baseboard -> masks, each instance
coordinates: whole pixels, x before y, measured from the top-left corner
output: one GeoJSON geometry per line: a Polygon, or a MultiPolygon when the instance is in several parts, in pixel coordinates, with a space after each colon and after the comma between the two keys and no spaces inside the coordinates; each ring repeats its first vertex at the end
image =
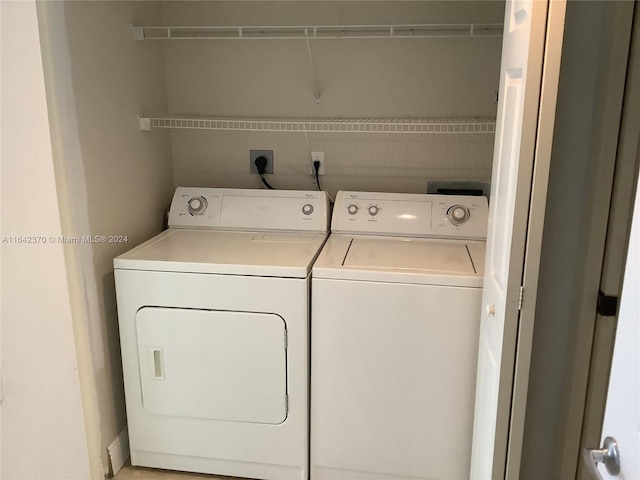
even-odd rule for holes
{"type": "Polygon", "coordinates": [[[115,476],[130,456],[129,440],[127,428],[125,427],[115,439],[111,443],[107,448],[107,450],[109,461],[109,468],[111,476],[115,476]]]}

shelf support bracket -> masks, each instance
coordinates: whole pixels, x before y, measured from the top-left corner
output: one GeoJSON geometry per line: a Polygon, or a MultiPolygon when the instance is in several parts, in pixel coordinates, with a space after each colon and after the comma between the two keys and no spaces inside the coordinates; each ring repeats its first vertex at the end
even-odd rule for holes
{"type": "Polygon", "coordinates": [[[132,24],[131,27],[132,36],[133,40],[143,40],[145,39],[144,34],[144,27],[140,26],[137,26],[132,24]]]}
{"type": "Polygon", "coordinates": [[[138,115],[138,117],[139,127],[141,131],[150,131],[151,129],[151,118],[143,116],[144,115],[138,115]]]}
{"type": "MultiPolygon", "coordinates": [[[[304,30],[305,34],[305,37],[310,65],[313,82],[314,93],[316,106],[320,106],[320,94],[317,79],[315,67],[314,65],[310,39],[309,34],[309,29],[305,28],[304,30]]],[[[314,35],[315,33],[315,26],[314,28],[314,35]]]]}

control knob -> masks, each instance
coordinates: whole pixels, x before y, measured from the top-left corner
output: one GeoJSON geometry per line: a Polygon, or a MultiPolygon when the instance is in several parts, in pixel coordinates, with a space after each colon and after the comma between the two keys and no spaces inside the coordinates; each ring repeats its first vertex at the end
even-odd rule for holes
{"type": "Polygon", "coordinates": [[[368,211],[371,216],[373,216],[377,215],[379,211],[379,207],[375,205],[373,205],[368,207],[368,211]]]}
{"type": "Polygon", "coordinates": [[[188,210],[191,215],[202,215],[206,209],[208,205],[207,201],[204,197],[201,196],[197,197],[192,197],[188,202],[188,210]]]}
{"type": "Polygon", "coordinates": [[[302,213],[305,215],[309,215],[313,213],[314,209],[312,205],[310,204],[305,204],[302,208],[302,213]]]}
{"type": "Polygon", "coordinates": [[[350,215],[354,215],[356,214],[358,210],[358,206],[353,204],[352,204],[347,207],[347,210],[350,215]]]}
{"type": "Polygon", "coordinates": [[[461,205],[454,205],[449,208],[447,212],[447,216],[450,222],[455,225],[460,225],[468,221],[470,217],[470,213],[468,209],[461,205]]]}

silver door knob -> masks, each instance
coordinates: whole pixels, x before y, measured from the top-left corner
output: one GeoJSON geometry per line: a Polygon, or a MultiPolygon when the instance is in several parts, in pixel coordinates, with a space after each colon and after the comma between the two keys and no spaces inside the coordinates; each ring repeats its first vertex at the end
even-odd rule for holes
{"type": "Polygon", "coordinates": [[[608,473],[613,476],[617,476],[620,472],[620,457],[618,445],[614,437],[606,437],[604,441],[601,449],[593,449],[583,448],[583,459],[590,474],[597,480],[603,480],[597,468],[597,463],[604,463],[605,466],[608,473]]]}

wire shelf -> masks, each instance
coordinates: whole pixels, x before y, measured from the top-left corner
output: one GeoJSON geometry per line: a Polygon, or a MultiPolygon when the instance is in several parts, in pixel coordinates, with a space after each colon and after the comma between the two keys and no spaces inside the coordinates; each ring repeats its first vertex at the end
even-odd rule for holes
{"type": "Polygon", "coordinates": [[[395,133],[404,134],[491,134],[495,133],[495,119],[482,118],[478,119],[337,119],[254,119],[208,118],[150,117],[140,116],[139,121],[141,130],[162,129],[228,130],[239,131],[246,131],[316,133],[362,133],[391,134],[395,133]]]}
{"type": "Polygon", "coordinates": [[[199,40],[284,39],[330,39],[363,38],[419,38],[442,37],[501,37],[503,32],[503,24],[488,24],[425,24],[403,25],[342,25],[320,26],[140,26],[132,25],[133,38],[137,40],[199,40]]]}

